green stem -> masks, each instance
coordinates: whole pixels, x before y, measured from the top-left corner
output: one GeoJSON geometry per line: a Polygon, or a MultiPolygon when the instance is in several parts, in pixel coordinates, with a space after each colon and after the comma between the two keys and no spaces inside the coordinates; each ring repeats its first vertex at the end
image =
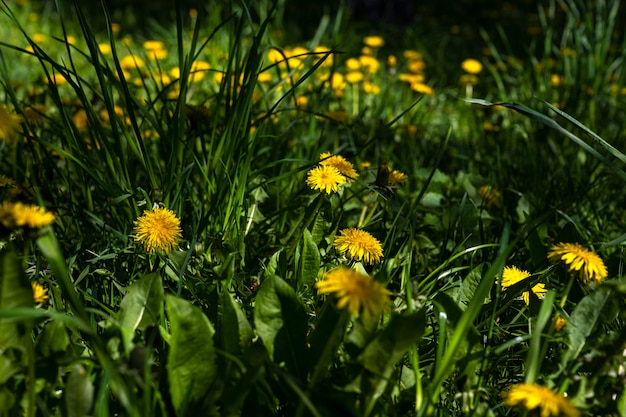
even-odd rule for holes
{"type": "Polygon", "coordinates": [[[571,290],[575,277],[573,274],[570,274],[570,278],[566,287],[563,298],[561,299],[560,306],[562,309],[565,306],[569,293],[571,290]]]}

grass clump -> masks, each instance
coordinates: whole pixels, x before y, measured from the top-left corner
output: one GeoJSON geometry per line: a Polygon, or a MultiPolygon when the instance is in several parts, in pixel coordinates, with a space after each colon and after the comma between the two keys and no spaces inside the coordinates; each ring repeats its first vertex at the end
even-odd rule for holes
{"type": "Polygon", "coordinates": [[[106,7],[102,8],[103,30],[75,3],[35,14],[28,5],[2,2],[0,60],[3,105],[0,109],[0,359],[0,415],[54,416],[323,415],[510,415],[512,408],[548,416],[622,415],[624,334],[622,266],[624,157],[619,136],[623,80],[619,67],[624,43],[614,42],[619,5],[599,5],[590,11],[574,1],[554,2],[537,14],[541,27],[525,54],[508,47],[505,27],[498,47],[485,35],[485,56],[454,54],[454,64],[438,62],[436,44],[419,46],[390,42],[379,33],[341,35],[342,15],[324,18],[311,42],[295,45],[276,29],[285,10],[280,3],[229,6],[211,12],[177,8],[175,23],[133,33],[113,21],[106,7]],[[594,54],[565,54],[565,50],[595,45],[594,54]]]}

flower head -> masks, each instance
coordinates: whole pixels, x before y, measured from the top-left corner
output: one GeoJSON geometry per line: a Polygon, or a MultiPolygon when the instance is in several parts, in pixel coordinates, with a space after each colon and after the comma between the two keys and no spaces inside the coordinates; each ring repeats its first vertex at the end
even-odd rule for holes
{"type": "Polygon", "coordinates": [[[477,74],[481,72],[483,67],[481,63],[478,61],[474,59],[465,59],[461,64],[462,69],[466,72],[470,74],[477,74]]]}
{"type": "Polygon", "coordinates": [[[502,203],[502,197],[501,192],[497,189],[489,185],[483,185],[477,190],[482,199],[483,203],[486,208],[500,208],[502,203]]]}
{"type": "Polygon", "coordinates": [[[367,36],[363,39],[363,43],[368,46],[372,48],[378,48],[384,46],[384,42],[385,43],[383,38],[379,36],[367,36]]]}
{"type": "Polygon", "coordinates": [[[33,294],[33,299],[36,304],[38,304],[43,303],[49,299],[48,292],[46,291],[49,291],[42,286],[42,285],[35,281],[32,281],[31,283],[33,294]]]}
{"type": "Polygon", "coordinates": [[[406,182],[408,179],[407,175],[399,171],[394,169],[389,174],[389,176],[388,181],[391,186],[394,186],[398,184],[406,182]]]}
{"type": "Polygon", "coordinates": [[[17,114],[9,112],[6,108],[0,106],[0,139],[8,143],[12,143],[16,136],[19,130],[22,121],[22,117],[17,114]]]}
{"type": "Polygon", "coordinates": [[[323,191],[329,194],[332,192],[337,192],[339,188],[339,185],[346,183],[347,179],[336,167],[328,165],[320,165],[308,171],[306,183],[313,189],[323,191]]]}
{"type": "Polygon", "coordinates": [[[347,308],[352,315],[356,315],[362,310],[366,319],[378,316],[389,300],[389,291],[382,286],[382,284],[374,280],[371,276],[359,272],[353,269],[345,267],[339,267],[326,273],[323,280],[316,282],[316,286],[319,294],[329,294],[333,293],[339,300],[337,304],[338,308],[347,308]]]}
{"type": "Polygon", "coordinates": [[[546,387],[533,384],[516,384],[507,391],[502,394],[504,399],[504,405],[509,406],[520,406],[527,410],[538,410],[540,417],[578,417],[580,413],[569,401],[566,397],[560,395],[546,387]]]}
{"type": "Polygon", "coordinates": [[[569,272],[577,275],[584,283],[588,283],[592,280],[599,283],[608,276],[608,271],[602,259],[595,253],[583,247],[577,243],[559,243],[551,247],[548,255],[548,259],[553,262],[559,262],[561,261],[567,265],[569,272]]]}
{"type": "Polygon", "coordinates": [[[334,245],[339,251],[346,253],[348,257],[361,261],[367,264],[371,264],[378,263],[383,255],[382,247],[379,241],[366,231],[353,228],[340,230],[340,235],[335,238],[334,245]]]}
{"type": "Polygon", "coordinates": [[[142,244],[149,253],[153,253],[155,249],[168,253],[175,247],[182,236],[181,234],[180,221],[176,216],[174,212],[166,208],[155,208],[154,210],[146,211],[135,221],[135,225],[134,232],[136,241],[142,244]]]}
{"type": "Polygon", "coordinates": [[[556,331],[560,331],[567,323],[567,319],[564,318],[559,316],[555,321],[555,322],[554,326],[556,331]]]}
{"type": "MultiPolygon", "coordinates": [[[[504,268],[502,276],[502,288],[504,289],[508,288],[521,281],[531,276],[530,272],[523,270],[521,270],[514,266],[510,267],[508,266],[504,268]]],[[[544,296],[547,291],[543,283],[538,283],[531,288],[531,291],[540,298],[544,296]]],[[[529,291],[524,291],[522,296],[526,304],[528,305],[530,301],[530,295],[529,291]]]]}
{"type": "Polygon", "coordinates": [[[354,168],[353,164],[340,155],[333,155],[329,152],[320,154],[320,164],[322,165],[331,166],[335,168],[345,177],[347,182],[353,182],[359,175],[354,168]]]}
{"type": "Polygon", "coordinates": [[[5,202],[0,205],[0,222],[5,228],[10,229],[18,227],[26,227],[36,229],[52,224],[55,218],[54,214],[47,211],[45,208],[34,205],[27,205],[20,202],[5,202]]]}

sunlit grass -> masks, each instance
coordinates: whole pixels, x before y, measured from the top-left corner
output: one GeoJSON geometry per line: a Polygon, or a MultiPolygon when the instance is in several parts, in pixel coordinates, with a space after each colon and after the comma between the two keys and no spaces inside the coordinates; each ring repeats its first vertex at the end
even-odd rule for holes
{"type": "Polygon", "coordinates": [[[531,45],[521,51],[509,45],[505,26],[500,40],[484,36],[484,54],[442,53],[446,44],[394,40],[381,33],[340,32],[344,14],[325,17],[312,41],[296,42],[280,30],[282,11],[268,4],[224,6],[207,13],[177,8],[173,24],[134,31],[102,11],[98,25],[79,8],[33,10],[32,5],[2,3],[0,23],[0,161],[0,365],[0,415],[54,416],[315,415],[510,415],[512,407],[553,415],[619,415],[623,401],[623,270],[625,157],[621,132],[626,83],[620,68],[624,45],[617,31],[618,4],[583,7],[574,1],[553,2],[536,13],[531,45]]]}

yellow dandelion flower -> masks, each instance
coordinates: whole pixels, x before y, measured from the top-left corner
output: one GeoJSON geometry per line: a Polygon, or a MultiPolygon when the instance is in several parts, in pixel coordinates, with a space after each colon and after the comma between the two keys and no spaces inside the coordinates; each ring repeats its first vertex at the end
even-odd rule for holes
{"type": "Polygon", "coordinates": [[[19,132],[22,120],[21,116],[17,114],[9,112],[4,106],[0,106],[0,139],[8,143],[12,143],[15,138],[19,132]]]}
{"type": "Polygon", "coordinates": [[[161,250],[167,254],[177,245],[182,236],[180,225],[180,221],[174,212],[166,208],[156,208],[152,210],[145,211],[135,222],[134,235],[135,233],[135,241],[141,243],[148,252],[152,253],[156,250],[161,250]]]}
{"type": "MultiPolygon", "coordinates": [[[[502,288],[506,289],[523,280],[531,276],[530,272],[523,270],[521,270],[514,266],[510,267],[508,266],[504,268],[502,276],[502,288]]],[[[532,287],[531,290],[538,298],[542,298],[547,291],[543,283],[538,283],[532,287]]],[[[530,291],[525,291],[522,295],[524,302],[528,305],[530,302],[530,291]]]]}
{"type": "Polygon", "coordinates": [[[9,199],[14,197],[20,193],[21,187],[12,179],[0,174],[0,197],[8,198],[9,199]]]}
{"type": "Polygon", "coordinates": [[[567,265],[569,272],[575,274],[585,283],[592,281],[599,283],[608,276],[608,271],[602,259],[595,253],[583,247],[577,243],[559,243],[551,247],[548,255],[548,259],[553,262],[557,262],[562,261],[567,265]]]}
{"type": "Polygon", "coordinates": [[[5,202],[0,205],[0,222],[5,228],[12,229],[18,227],[26,227],[34,229],[40,228],[52,224],[55,218],[55,215],[45,210],[45,208],[34,205],[26,205],[20,202],[15,203],[9,202],[5,202]]]}
{"type": "Polygon", "coordinates": [[[40,284],[38,282],[32,281],[31,284],[32,289],[33,293],[33,299],[35,303],[36,304],[40,304],[46,302],[49,298],[48,294],[48,290],[46,289],[40,284]]]}
{"type": "Polygon", "coordinates": [[[383,256],[383,251],[380,242],[368,232],[363,230],[352,228],[340,230],[340,235],[335,238],[333,245],[342,253],[346,253],[348,257],[369,264],[378,263],[383,256]]]}
{"type": "Polygon", "coordinates": [[[567,398],[555,392],[547,387],[534,384],[516,384],[507,391],[502,394],[504,401],[504,405],[512,407],[519,406],[529,411],[536,410],[541,417],[578,417],[581,413],[571,404],[567,398]]]}
{"type": "Polygon", "coordinates": [[[560,331],[567,323],[567,319],[564,318],[559,316],[556,320],[554,326],[556,331],[560,331]]]}
{"type": "Polygon", "coordinates": [[[390,171],[389,175],[388,180],[389,185],[394,186],[407,181],[409,177],[405,174],[395,169],[390,171]]]}
{"type": "Polygon", "coordinates": [[[478,78],[476,75],[472,74],[464,74],[460,77],[459,82],[462,85],[476,85],[478,82],[478,78]]]}
{"type": "Polygon", "coordinates": [[[142,45],[144,49],[149,50],[155,50],[164,49],[164,47],[165,47],[163,42],[158,40],[145,40],[142,45]]]}
{"type": "Polygon", "coordinates": [[[119,63],[121,68],[125,70],[136,69],[142,68],[145,66],[145,62],[139,57],[134,55],[128,55],[124,57],[119,61],[119,63]]]}
{"type": "Polygon", "coordinates": [[[381,90],[380,86],[376,84],[367,81],[363,83],[363,91],[369,94],[373,94],[376,95],[380,94],[381,90]]]}
{"type": "Polygon", "coordinates": [[[347,182],[346,178],[336,167],[328,165],[321,165],[308,171],[306,183],[313,189],[323,191],[329,194],[332,192],[338,192],[340,185],[347,182]]]}
{"type": "Polygon", "coordinates": [[[397,66],[397,57],[394,55],[389,55],[387,58],[387,65],[392,68],[397,66]]]}
{"type": "Polygon", "coordinates": [[[421,94],[427,95],[431,95],[435,94],[433,88],[421,82],[416,82],[411,84],[411,88],[412,90],[421,94]]]}
{"type": "Polygon", "coordinates": [[[319,294],[334,294],[338,299],[337,307],[342,309],[346,307],[352,315],[356,315],[362,311],[365,318],[368,319],[378,317],[388,302],[390,292],[377,281],[367,274],[363,274],[353,269],[345,267],[339,267],[324,274],[324,279],[319,281],[315,284],[319,294]]]}
{"type": "Polygon", "coordinates": [[[361,55],[359,58],[359,62],[362,68],[365,72],[371,73],[375,73],[379,70],[380,62],[374,57],[365,55],[361,55]]]}
{"type": "Polygon", "coordinates": [[[194,61],[191,67],[189,79],[192,82],[197,82],[203,79],[205,75],[205,72],[211,68],[209,63],[204,61],[194,61]]]}
{"type": "Polygon", "coordinates": [[[500,208],[502,203],[501,198],[501,192],[497,189],[489,185],[483,185],[478,189],[478,193],[481,197],[484,205],[487,208],[500,208]]]}
{"type": "Polygon", "coordinates": [[[360,70],[361,66],[361,64],[358,59],[354,58],[350,58],[345,61],[346,70],[351,71],[356,71],[360,70]]]}
{"type": "Polygon", "coordinates": [[[408,60],[421,60],[423,59],[423,55],[420,53],[414,50],[405,50],[403,53],[403,57],[408,60]]]}
{"type": "Polygon", "coordinates": [[[463,61],[461,64],[462,69],[466,72],[470,74],[477,74],[481,72],[483,68],[483,67],[482,63],[474,59],[469,58],[463,61]]]}
{"type": "Polygon", "coordinates": [[[398,80],[406,82],[410,84],[423,82],[425,78],[424,75],[420,74],[402,73],[398,74],[398,80]]]}
{"type": "Polygon", "coordinates": [[[362,73],[359,71],[351,71],[346,74],[345,77],[346,82],[353,84],[361,82],[364,78],[362,73]]]}
{"type": "Polygon", "coordinates": [[[22,113],[23,117],[26,121],[32,125],[38,126],[42,125],[46,118],[45,114],[47,109],[45,105],[37,103],[25,108],[24,108],[22,113]]]}
{"type": "Polygon", "coordinates": [[[107,43],[99,43],[98,46],[98,48],[101,54],[106,55],[107,55],[111,54],[112,50],[111,45],[107,43]]]}
{"type": "Polygon", "coordinates": [[[353,182],[359,175],[354,168],[353,164],[340,155],[333,155],[327,152],[320,154],[320,164],[322,165],[331,166],[335,168],[346,178],[347,182],[353,182]]]}
{"type": "Polygon", "coordinates": [[[363,43],[368,46],[372,48],[378,48],[384,46],[385,43],[383,38],[379,36],[367,36],[363,39],[363,43]]]}

